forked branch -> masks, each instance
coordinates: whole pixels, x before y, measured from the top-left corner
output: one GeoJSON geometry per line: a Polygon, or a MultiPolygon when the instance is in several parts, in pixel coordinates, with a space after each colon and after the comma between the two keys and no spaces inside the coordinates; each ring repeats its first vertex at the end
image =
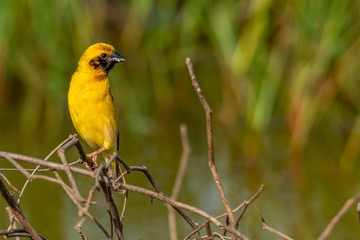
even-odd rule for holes
{"type": "MultiPolygon", "coordinates": [[[[186,62],[191,79],[192,80],[192,84],[199,99],[204,109],[206,116],[207,141],[208,149],[209,167],[212,174],[217,187],[221,198],[231,223],[231,224],[234,229],[236,225],[234,217],[231,211],[231,208],[228,201],[224,191],[216,168],[214,154],[213,146],[212,121],[212,110],[203,94],[198,81],[195,74],[191,60],[187,57],[186,62]]],[[[244,239],[248,239],[243,235],[239,238],[244,239]]]]}

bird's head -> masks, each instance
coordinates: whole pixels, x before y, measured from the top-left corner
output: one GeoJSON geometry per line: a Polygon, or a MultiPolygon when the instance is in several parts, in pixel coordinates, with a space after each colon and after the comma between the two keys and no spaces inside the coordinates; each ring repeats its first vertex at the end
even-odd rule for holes
{"type": "Polygon", "coordinates": [[[84,71],[95,71],[104,73],[106,77],[110,71],[114,66],[117,63],[125,61],[125,59],[119,52],[115,51],[114,47],[108,44],[102,43],[97,43],[87,48],[81,57],[78,64],[78,68],[84,71]]]}

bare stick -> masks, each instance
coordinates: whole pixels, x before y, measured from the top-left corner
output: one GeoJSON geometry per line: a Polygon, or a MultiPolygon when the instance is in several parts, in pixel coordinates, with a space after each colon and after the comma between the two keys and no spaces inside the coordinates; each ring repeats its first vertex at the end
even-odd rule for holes
{"type": "Polygon", "coordinates": [[[20,207],[17,202],[14,198],[8,191],[5,186],[2,180],[0,178],[0,190],[1,194],[11,208],[16,218],[22,226],[23,226],[27,233],[29,233],[33,239],[38,240],[42,240],[41,236],[40,236],[30,224],[25,217],[20,207]]]}
{"type": "MultiPolygon", "coordinates": [[[[71,139],[73,138],[73,135],[71,135],[61,143],[54,149],[45,157],[44,161],[46,161],[61,147],[71,139]]],[[[23,186],[18,198],[18,203],[20,203],[22,196],[29,182],[30,182],[30,178],[29,177],[23,186]]],[[[33,171],[30,176],[33,176],[38,170],[41,166],[39,164],[33,171]]]]}
{"type": "Polygon", "coordinates": [[[186,58],[186,62],[193,86],[204,109],[206,116],[207,139],[208,151],[209,162],[208,163],[215,182],[221,197],[222,201],[232,225],[232,227],[235,227],[235,220],[233,215],[228,201],[226,197],[218,175],[217,170],[215,164],[214,152],[213,148],[212,127],[212,110],[203,94],[195,74],[192,63],[190,58],[186,58]]]}
{"type": "Polygon", "coordinates": [[[12,230],[17,229],[17,225],[16,224],[14,215],[10,207],[5,207],[6,211],[7,211],[10,222],[10,224],[8,228],[8,230],[12,230]]]}
{"type": "Polygon", "coordinates": [[[211,237],[213,237],[210,239],[214,239],[214,237],[217,237],[221,239],[221,240],[230,239],[232,238],[228,237],[227,237],[220,234],[216,232],[213,232],[211,237]]]}
{"type": "Polygon", "coordinates": [[[155,191],[159,193],[162,192],[162,191],[159,186],[149,172],[146,166],[138,167],[140,166],[131,166],[127,165],[119,155],[115,152],[111,158],[107,164],[106,164],[105,168],[108,169],[112,162],[113,161],[115,160],[119,162],[124,167],[126,171],[118,177],[115,181],[116,182],[120,181],[123,176],[133,171],[138,171],[143,173],[147,178],[153,187],[154,187],[155,191]]]}
{"type": "Polygon", "coordinates": [[[56,183],[61,185],[57,179],[48,176],[42,175],[35,175],[31,176],[28,172],[23,169],[21,165],[16,162],[13,158],[9,157],[5,157],[8,161],[12,163],[14,166],[18,168],[21,173],[26,177],[30,179],[40,179],[47,180],[47,181],[56,183]]]}
{"type": "MultiPolygon", "coordinates": [[[[145,166],[141,167],[135,166],[128,166],[115,152],[113,156],[111,159],[107,164],[106,169],[113,159],[115,159],[121,163],[124,167],[126,171],[125,170],[124,174],[130,173],[132,171],[138,171],[143,173],[147,178],[152,185],[154,189],[156,192],[165,196],[168,198],[163,192],[158,185],[155,180],[151,175],[147,168],[145,166]]],[[[170,203],[169,203],[189,224],[193,229],[197,229],[197,226],[187,214],[179,207],[170,203]]],[[[116,182],[118,186],[123,186],[124,183],[119,182],[118,179],[121,179],[122,175],[116,179],[115,184],[116,182]]],[[[114,188],[116,191],[116,185],[114,188]]]]}
{"type": "Polygon", "coordinates": [[[64,189],[65,191],[74,202],[76,204],[78,203],[78,207],[81,212],[81,210],[82,208],[75,196],[72,192],[70,188],[64,183],[58,174],[57,174],[55,170],[54,173],[57,178],[57,179],[48,176],[42,175],[32,175],[30,174],[22,168],[22,166],[15,161],[15,160],[10,157],[6,157],[8,156],[4,157],[9,161],[17,168],[18,168],[21,173],[30,180],[35,179],[42,179],[51,182],[61,185],[64,189]]]}
{"type": "Polygon", "coordinates": [[[293,239],[286,235],[272,228],[267,225],[265,220],[259,210],[255,207],[255,208],[259,215],[261,219],[264,231],[265,230],[267,230],[283,238],[284,239],[289,240],[293,240],[293,239]]]}
{"type": "Polygon", "coordinates": [[[5,235],[15,233],[26,233],[26,230],[24,229],[14,229],[10,230],[0,230],[0,235],[5,235]]]}
{"type": "Polygon", "coordinates": [[[328,236],[331,232],[335,226],[345,214],[354,203],[360,199],[360,192],[358,193],[346,201],[342,208],[339,211],[333,218],[321,234],[318,239],[318,240],[322,240],[328,237],[328,236]]]}
{"type": "Polygon", "coordinates": [[[100,228],[107,238],[108,239],[113,239],[110,236],[110,235],[106,230],[96,219],[96,218],[93,217],[89,212],[85,212],[86,216],[91,220],[100,228]]]}
{"type": "Polygon", "coordinates": [[[159,200],[169,204],[179,209],[185,209],[197,214],[207,219],[211,222],[215,224],[219,229],[225,229],[232,234],[242,239],[247,240],[248,238],[246,237],[238,231],[233,228],[224,225],[209,214],[202,210],[184,203],[178,202],[173,200],[169,198],[163,193],[157,193],[137,186],[121,183],[122,187],[127,190],[143,194],[159,200]]]}
{"type": "Polygon", "coordinates": [[[122,223],[125,215],[125,213],[126,207],[128,198],[128,194],[127,190],[124,194],[124,199],[122,211],[120,216],[120,220],[122,223]]]}
{"type": "MultiPolygon", "coordinates": [[[[0,151],[0,157],[5,158],[9,157],[18,161],[20,161],[28,163],[35,165],[40,165],[44,167],[47,167],[51,169],[60,170],[64,171],[65,167],[61,164],[47,161],[43,161],[42,159],[37,158],[20,154],[7,152],[0,151]]],[[[70,170],[75,173],[76,173],[93,178],[95,173],[91,171],[86,169],[75,167],[70,167],[70,170]]],[[[26,170],[22,168],[24,171],[26,170]]]]}
{"type": "Polygon", "coordinates": [[[210,225],[208,220],[205,220],[204,224],[205,226],[206,232],[208,237],[212,236],[210,225]]]}
{"type": "Polygon", "coordinates": [[[244,201],[244,206],[236,222],[235,227],[237,230],[238,226],[238,225],[241,219],[249,205],[264,191],[264,185],[262,184],[255,195],[247,201],[244,201]]]}
{"type": "Polygon", "coordinates": [[[357,204],[358,220],[359,222],[359,228],[360,226],[360,203],[357,204]]]}
{"type": "Polygon", "coordinates": [[[80,227],[77,228],[77,229],[82,239],[83,240],[87,240],[88,238],[83,231],[84,230],[80,227]]]}
{"type": "MultiPolygon", "coordinates": [[[[251,201],[249,200],[253,199],[252,202],[263,192],[263,185],[261,185],[261,186],[258,190],[248,201],[251,201]]],[[[187,235],[184,239],[185,240],[189,239],[195,232],[200,230],[206,225],[204,224],[203,224],[196,229],[187,235]]],[[[245,203],[243,202],[233,210],[231,211],[234,213],[235,213],[243,207],[244,207],[245,203]]],[[[227,216],[227,213],[225,213],[220,215],[216,217],[215,218],[215,219],[219,219],[219,218],[227,216]]]]}
{"type": "MultiPolygon", "coordinates": [[[[18,168],[21,173],[30,180],[35,179],[41,179],[58,184],[62,186],[70,198],[70,200],[71,198],[76,205],[78,202],[76,198],[73,194],[71,190],[62,180],[55,170],[54,173],[57,178],[57,179],[52,178],[52,177],[40,175],[32,175],[30,174],[22,168],[22,166],[15,161],[15,160],[10,157],[5,157],[7,160],[11,162],[14,166],[18,168]]],[[[81,210],[82,208],[80,204],[78,204],[78,208],[81,210]]]]}
{"type": "MultiPolygon", "coordinates": [[[[18,172],[19,170],[16,168],[0,168],[0,172],[6,171],[11,172],[9,171],[14,171],[18,172]]],[[[46,168],[42,169],[37,169],[36,173],[37,172],[48,172],[52,171],[52,169],[46,168]]],[[[77,160],[71,163],[69,163],[69,166],[72,166],[81,162],[79,161],[81,160],[77,160]]],[[[25,171],[31,172],[35,170],[37,168],[33,168],[29,169],[24,168],[25,171]]]]}
{"type": "Polygon", "coordinates": [[[172,191],[171,198],[175,200],[177,199],[183,180],[186,169],[187,164],[190,152],[190,148],[187,130],[187,126],[185,124],[181,124],[180,129],[180,133],[182,144],[182,151],[178,172],[175,181],[172,191]]]}
{"type": "Polygon", "coordinates": [[[19,192],[19,190],[11,184],[11,183],[0,171],[0,177],[2,177],[5,181],[15,192],[19,192]]]}
{"type": "Polygon", "coordinates": [[[109,186],[104,182],[100,182],[100,185],[104,193],[105,197],[108,207],[108,211],[110,215],[112,221],[114,225],[116,235],[117,239],[122,240],[124,239],[122,231],[123,226],[121,221],[120,220],[119,214],[115,203],[112,197],[112,194],[109,186]]]}
{"type": "MultiPolygon", "coordinates": [[[[178,196],[183,180],[187,165],[188,159],[190,152],[190,148],[187,131],[187,128],[185,124],[181,124],[180,129],[180,134],[182,142],[182,153],[176,178],[175,179],[174,185],[172,190],[171,199],[176,200],[178,196]]],[[[173,240],[177,240],[177,232],[176,223],[175,212],[173,208],[169,205],[167,205],[168,211],[169,230],[170,234],[170,239],[173,240]]],[[[197,238],[200,238],[200,235],[198,233],[197,238]]]]}
{"type": "MultiPolygon", "coordinates": [[[[131,172],[132,171],[139,171],[143,173],[147,178],[153,187],[156,192],[165,196],[168,198],[163,192],[158,185],[155,180],[151,175],[147,168],[145,166],[141,167],[137,166],[128,166],[120,157],[117,153],[114,153],[114,154],[110,160],[105,167],[106,169],[110,165],[112,161],[116,159],[125,169],[126,171],[122,174],[127,174],[131,172]]],[[[169,204],[189,223],[189,225],[194,229],[198,228],[197,227],[197,223],[196,225],[189,216],[179,207],[175,205],[174,205],[169,204]]],[[[116,190],[124,184],[126,184],[119,181],[121,179],[123,175],[121,175],[113,182],[116,183],[111,186],[116,190]]]]}
{"type": "Polygon", "coordinates": [[[77,202],[76,198],[73,193],[72,189],[64,182],[59,174],[55,169],[53,172],[53,173],[57,179],[59,183],[62,187],[66,193],[73,202],[75,204],[77,204],[77,202]]]}
{"type": "MultiPolygon", "coordinates": [[[[89,192],[88,198],[86,202],[86,204],[84,210],[84,211],[88,211],[89,205],[90,207],[91,200],[95,191],[99,191],[100,186],[98,181],[95,181],[95,183],[94,188],[93,186],[89,192]]],[[[101,168],[99,168],[95,171],[97,171],[95,176],[97,176],[98,177],[100,173],[101,168]]]]}
{"type": "MultiPolygon", "coordinates": [[[[9,160],[14,166],[18,168],[20,172],[24,174],[28,179],[35,179],[37,178],[42,179],[59,184],[60,185],[61,185],[70,198],[77,206],[79,210],[79,215],[82,216],[83,214],[83,209],[76,196],[74,192],[63,182],[61,178],[55,170],[54,173],[57,178],[57,179],[52,178],[47,176],[37,175],[31,175],[20,166],[16,161],[11,158],[6,156],[5,158],[9,160]]],[[[97,224],[100,228],[105,234],[106,235],[108,235],[106,231],[102,225],[96,221],[96,219],[92,217],[89,213],[86,212],[86,215],[97,224]]]]}
{"type": "MultiPolygon", "coordinates": [[[[5,240],[6,239],[9,238],[16,237],[16,239],[20,239],[20,237],[24,237],[31,238],[31,235],[27,233],[28,232],[24,229],[12,229],[10,230],[0,230],[0,235],[4,235],[5,240]]],[[[47,240],[46,238],[39,234],[42,240],[47,240]]]]}
{"type": "MultiPolygon", "coordinates": [[[[88,198],[86,202],[84,209],[83,207],[83,212],[88,212],[88,209],[90,205],[92,197],[93,197],[94,191],[98,191],[98,186],[95,186],[91,188],[89,192],[88,198]]],[[[75,224],[75,228],[81,228],[82,225],[86,217],[86,214],[84,214],[80,219],[76,225],[75,224]]],[[[75,202],[74,202],[75,204],[77,203],[75,202]]]]}
{"type": "MultiPolygon", "coordinates": [[[[61,147],[57,152],[58,152],[58,155],[62,162],[64,166],[65,173],[66,173],[70,182],[72,189],[73,190],[75,195],[79,201],[83,200],[83,198],[80,193],[79,191],[76,183],[67,161],[65,153],[67,149],[67,146],[63,146],[65,147],[61,147]]],[[[79,211],[79,216],[82,216],[82,209],[80,206],[79,211]]]]}

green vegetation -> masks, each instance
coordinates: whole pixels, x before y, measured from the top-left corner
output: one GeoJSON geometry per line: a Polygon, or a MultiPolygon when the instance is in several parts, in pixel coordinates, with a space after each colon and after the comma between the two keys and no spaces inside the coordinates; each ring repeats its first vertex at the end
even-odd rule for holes
{"type": "MultiPolygon", "coordinates": [[[[220,174],[233,206],[250,197],[261,184],[265,183],[265,192],[255,203],[271,226],[296,239],[315,239],[346,200],[359,191],[360,123],[360,91],[359,72],[360,40],[359,1],[312,1],[308,0],[282,1],[278,0],[230,1],[201,0],[193,1],[53,1],[1,0],[0,5],[0,150],[11,151],[43,157],[70,134],[74,133],[67,107],[67,88],[81,53],[91,44],[101,41],[112,44],[128,60],[114,68],[109,77],[118,103],[121,134],[120,154],[132,165],[146,165],[165,191],[170,192],[181,150],[178,127],[180,123],[187,123],[192,147],[190,167],[180,200],[199,206],[207,211],[224,212],[217,198],[212,199],[216,190],[207,167],[204,113],[192,88],[185,64],[185,57],[191,57],[202,89],[214,111],[214,124],[215,152],[220,174]]],[[[70,239],[78,233],[70,232],[77,219],[60,213],[75,210],[70,202],[59,202],[62,192],[57,192],[48,184],[33,182],[23,200],[24,208],[37,223],[33,226],[50,239],[55,239],[53,232],[61,239],[70,239]],[[50,216],[31,211],[32,204],[38,204],[38,189],[45,186],[50,187],[49,198],[56,200],[59,211],[50,216]],[[53,229],[44,229],[44,217],[58,219],[53,229]]],[[[151,205],[149,199],[132,194],[124,228],[129,239],[148,238],[167,239],[166,208],[157,203],[151,205]],[[154,226],[163,226],[162,230],[154,230],[154,226]]],[[[332,235],[333,239],[355,239],[360,237],[355,206],[339,224],[332,235]]],[[[240,227],[241,231],[253,239],[270,239],[274,236],[261,230],[261,223],[254,209],[249,209],[240,227]]],[[[4,205],[0,200],[1,227],[7,223],[4,205]]],[[[179,220],[183,237],[191,230],[179,220]]],[[[140,185],[144,181],[137,176],[129,176],[130,180],[140,185]]],[[[16,183],[19,188],[25,179],[21,176],[16,183]]],[[[52,206],[42,202],[45,212],[52,206]]],[[[0,167],[6,166],[1,160],[0,167]]]]}

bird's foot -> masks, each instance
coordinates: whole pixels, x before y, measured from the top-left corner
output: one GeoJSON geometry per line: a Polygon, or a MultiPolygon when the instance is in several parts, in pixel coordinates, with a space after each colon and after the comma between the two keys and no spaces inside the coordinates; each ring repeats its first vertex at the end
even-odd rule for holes
{"type": "Polygon", "coordinates": [[[106,150],[106,148],[104,147],[102,147],[97,150],[89,154],[86,155],[92,159],[94,164],[96,168],[98,167],[97,162],[98,155],[102,152],[106,150]]]}

